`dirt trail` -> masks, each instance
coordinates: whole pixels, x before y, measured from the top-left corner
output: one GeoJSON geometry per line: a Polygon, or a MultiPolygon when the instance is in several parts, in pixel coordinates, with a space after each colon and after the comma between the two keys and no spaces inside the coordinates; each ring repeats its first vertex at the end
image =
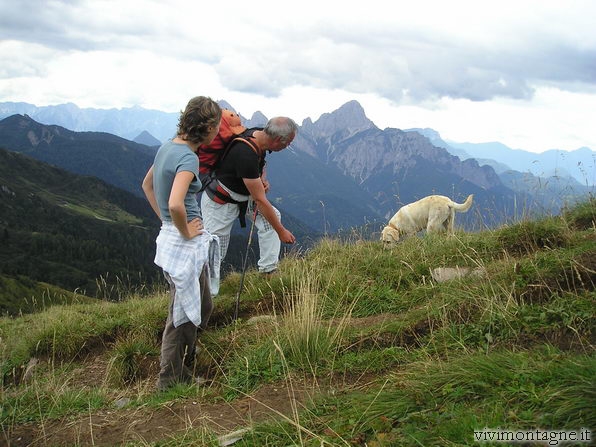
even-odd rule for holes
{"type": "MultiPolygon", "coordinates": [[[[294,413],[301,410],[314,397],[332,390],[346,390],[368,385],[374,377],[367,375],[353,377],[339,376],[329,380],[310,377],[264,385],[251,395],[229,402],[208,400],[197,397],[180,401],[166,402],[159,407],[118,408],[104,409],[80,417],[4,427],[0,433],[0,447],[24,447],[88,445],[99,446],[114,446],[130,441],[154,442],[203,427],[214,433],[221,435],[270,419],[282,420],[286,417],[292,419],[294,413]]],[[[79,370],[75,372],[73,380],[80,388],[95,386],[105,381],[108,360],[102,352],[96,353],[84,361],[79,370]]],[[[138,386],[153,389],[158,363],[156,359],[146,366],[145,379],[138,386]]],[[[381,323],[388,320],[389,315],[383,315],[352,320],[354,326],[381,323]]]]}
{"type": "Polygon", "coordinates": [[[264,386],[252,395],[230,402],[206,403],[196,399],[166,404],[158,408],[148,408],[144,407],[127,410],[102,411],[70,421],[62,420],[52,421],[41,425],[37,423],[18,426],[6,437],[6,433],[0,440],[1,446],[65,446],[80,445],[113,446],[129,441],[155,442],[180,433],[203,426],[218,434],[223,434],[272,418],[281,419],[280,414],[291,418],[294,409],[301,409],[314,389],[311,384],[309,392],[303,383],[289,387],[284,383],[264,386]]]}

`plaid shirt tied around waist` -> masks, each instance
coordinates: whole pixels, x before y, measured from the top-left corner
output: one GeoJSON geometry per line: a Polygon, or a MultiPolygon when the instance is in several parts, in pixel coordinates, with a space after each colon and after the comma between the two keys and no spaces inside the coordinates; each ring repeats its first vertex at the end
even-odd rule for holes
{"type": "Polygon", "coordinates": [[[160,232],[156,240],[157,247],[154,262],[169,275],[175,287],[175,295],[173,307],[173,323],[175,327],[189,321],[198,327],[201,322],[201,294],[199,277],[204,266],[207,265],[211,294],[216,295],[219,289],[220,261],[219,237],[204,230],[202,234],[189,240],[183,237],[172,222],[163,222],[160,232]]]}

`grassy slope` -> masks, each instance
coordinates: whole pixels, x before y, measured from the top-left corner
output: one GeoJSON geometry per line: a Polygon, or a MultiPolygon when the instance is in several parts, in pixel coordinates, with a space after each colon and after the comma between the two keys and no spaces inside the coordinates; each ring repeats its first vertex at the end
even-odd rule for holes
{"type": "MultiPolygon", "coordinates": [[[[132,298],[124,303],[79,304],[55,307],[34,316],[0,320],[2,347],[2,424],[8,434],[28,421],[49,421],[68,415],[75,416],[110,408],[113,401],[124,394],[132,398],[129,407],[163,406],[188,399],[216,402],[222,398],[232,402],[264,385],[308,377],[320,383],[349,382],[351,377],[369,377],[368,385],[354,390],[321,385],[319,395],[307,410],[296,412],[293,418],[260,424],[236,446],[325,445],[474,445],[472,430],[486,427],[520,429],[574,429],[596,427],[595,289],[596,271],[595,201],[578,206],[561,217],[524,222],[488,232],[442,237],[413,238],[391,249],[383,249],[379,242],[355,241],[350,245],[327,239],[302,258],[284,259],[283,275],[268,283],[252,271],[247,275],[239,322],[230,324],[239,277],[234,273],[224,281],[210,330],[200,338],[205,348],[197,361],[214,382],[207,393],[182,387],[159,395],[148,384],[156,377],[142,373],[146,363],[157,364],[160,334],[166,310],[166,293],[147,299],[132,298]],[[103,380],[89,388],[72,379],[74,369],[90,366],[82,360],[86,354],[107,359],[110,365],[103,380]],[[437,284],[431,277],[432,268],[458,265],[482,269],[486,275],[437,284]],[[43,359],[30,382],[19,381],[31,356],[43,359]],[[276,323],[248,324],[249,316],[275,312],[276,323]]],[[[212,437],[203,430],[188,429],[182,435],[155,445],[209,445],[212,437]]]]}
{"type": "Polygon", "coordinates": [[[23,312],[36,312],[45,309],[54,304],[85,303],[92,303],[94,299],[72,292],[65,290],[47,283],[38,282],[22,276],[15,278],[0,274],[0,290],[2,290],[1,302],[4,309],[12,309],[16,315],[20,309],[23,312]]]}

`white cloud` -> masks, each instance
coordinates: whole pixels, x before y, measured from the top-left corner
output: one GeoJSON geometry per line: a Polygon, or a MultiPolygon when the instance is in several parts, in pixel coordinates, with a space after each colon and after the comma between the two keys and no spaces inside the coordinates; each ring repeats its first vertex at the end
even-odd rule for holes
{"type": "Polygon", "coordinates": [[[131,52],[106,52],[102,51],[84,52],[77,51],[55,56],[44,62],[43,72],[32,66],[30,75],[0,79],[0,90],[10,96],[9,100],[18,100],[41,105],[73,102],[82,107],[116,108],[134,105],[165,110],[179,110],[191,96],[206,92],[223,92],[213,69],[207,65],[192,61],[179,60],[167,57],[156,58],[155,54],[143,50],[131,52]]]}
{"type": "Polygon", "coordinates": [[[25,101],[40,105],[73,102],[81,106],[118,107],[137,105],[170,111],[179,110],[192,95],[203,94],[228,101],[246,116],[259,109],[269,116],[285,113],[299,120],[331,111],[353,98],[361,102],[370,118],[381,127],[433,127],[448,139],[472,141],[498,140],[510,145],[536,151],[557,147],[570,150],[583,145],[596,148],[596,136],[586,109],[594,108],[596,89],[596,34],[592,22],[596,12],[596,4],[588,0],[503,0],[491,3],[468,0],[441,1],[347,0],[341,3],[306,0],[290,6],[269,0],[252,2],[229,0],[224,4],[181,0],[20,0],[0,0],[0,101],[25,101]]]}

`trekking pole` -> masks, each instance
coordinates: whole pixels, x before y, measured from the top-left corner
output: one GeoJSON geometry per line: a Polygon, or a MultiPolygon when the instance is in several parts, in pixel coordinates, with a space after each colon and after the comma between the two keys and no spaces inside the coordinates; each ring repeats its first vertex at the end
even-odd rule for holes
{"type": "Polygon", "coordinates": [[[255,209],[254,210],[251,227],[250,229],[245,255],[243,262],[242,270],[239,288],[236,297],[234,317],[233,322],[238,318],[239,308],[239,303],[240,297],[243,287],[244,279],[246,271],[247,266],[247,262],[249,250],[251,243],[255,225],[258,209],[256,204],[254,204],[255,209]]]}

